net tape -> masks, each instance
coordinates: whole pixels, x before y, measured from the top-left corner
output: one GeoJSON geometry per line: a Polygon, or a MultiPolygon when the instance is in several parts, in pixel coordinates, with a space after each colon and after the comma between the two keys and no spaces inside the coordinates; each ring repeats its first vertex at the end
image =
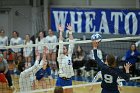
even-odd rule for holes
{"type": "MultiPolygon", "coordinates": [[[[1,47],[0,45],[0,49],[5,49],[14,48],[18,48],[31,47],[43,46],[47,46],[49,44],[47,43],[43,43],[45,44],[36,44],[24,45],[20,45],[10,46],[12,45],[8,46],[3,46],[1,47]]],[[[101,43],[102,42],[104,42],[115,41],[126,40],[139,39],[140,39],[140,37],[138,36],[134,36],[136,37],[126,37],[118,38],[114,38],[102,39],[101,43]]],[[[68,42],[56,43],[48,43],[50,44],[55,45],[64,44],[68,44],[72,43],[77,44],[87,43],[91,43],[93,41],[89,40],[80,40],[78,41],[72,42],[68,42]]]]}

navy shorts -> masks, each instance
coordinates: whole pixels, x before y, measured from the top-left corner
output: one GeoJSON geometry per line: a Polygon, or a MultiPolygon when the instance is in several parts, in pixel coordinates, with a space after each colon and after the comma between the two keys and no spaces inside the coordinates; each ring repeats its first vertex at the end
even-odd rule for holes
{"type": "Polygon", "coordinates": [[[102,89],[102,92],[100,93],[120,93],[119,90],[112,90],[102,89]]]}
{"type": "Polygon", "coordinates": [[[2,53],[8,51],[5,49],[0,49],[0,53],[1,51],[2,53]]]}
{"type": "Polygon", "coordinates": [[[64,79],[60,77],[58,77],[56,82],[56,86],[63,86],[61,87],[66,86],[71,86],[72,84],[72,79],[71,78],[69,79],[64,79]]]}

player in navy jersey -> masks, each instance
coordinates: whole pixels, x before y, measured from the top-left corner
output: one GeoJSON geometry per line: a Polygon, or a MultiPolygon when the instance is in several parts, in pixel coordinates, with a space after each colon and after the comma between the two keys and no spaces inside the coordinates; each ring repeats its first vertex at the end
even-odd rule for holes
{"type": "Polygon", "coordinates": [[[95,60],[96,60],[96,62],[101,69],[102,81],[101,86],[103,89],[102,88],[102,93],[120,93],[118,89],[118,85],[117,81],[118,77],[121,77],[127,81],[128,81],[130,77],[129,74],[129,69],[131,65],[130,63],[126,63],[126,65],[124,65],[124,67],[126,71],[126,73],[125,73],[116,67],[116,63],[115,58],[113,55],[108,55],[107,54],[106,59],[104,63],[103,61],[98,55],[98,53],[97,48],[96,48],[99,43],[100,41],[101,43],[102,38],[100,34],[95,34],[91,36],[91,40],[95,41],[94,42],[93,47],[94,47],[93,51],[95,60]]]}
{"type": "Polygon", "coordinates": [[[130,63],[126,63],[126,65],[124,65],[124,67],[126,71],[126,73],[122,72],[121,70],[116,67],[115,57],[112,55],[107,55],[106,58],[105,64],[101,61],[102,60],[98,58],[97,54],[97,50],[95,48],[94,50],[94,56],[95,58],[97,63],[101,69],[102,78],[103,78],[101,85],[102,89],[102,92],[100,93],[120,93],[118,89],[118,85],[117,80],[118,77],[121,77],[127,81],[129,81],[130,76],[129,75],[129,69],[131,65],[130,63]]]}

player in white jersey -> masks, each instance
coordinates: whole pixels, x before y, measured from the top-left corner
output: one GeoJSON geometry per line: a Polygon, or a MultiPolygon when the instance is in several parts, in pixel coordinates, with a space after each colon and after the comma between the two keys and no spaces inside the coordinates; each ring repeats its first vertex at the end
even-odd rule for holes
{"type": "MultiPolygon", "coordinates": [[[[44,31],[40,31],[38,36],[35,41],[35,44],[44,44],[45,42],[45,32],[44,31]]],[[[42,54],[43,52],[44,46],[37,46],[35,50],[36,50],[37,52],[38,50],[41,55],[42,58],[42,54]]]]}
{"type": "MultiPolygon", "coordinates": [[[[13,36],[10,41],[10,45],[15,46],[15,45],[19,45],[23,44],[23,41],[21,37],[20,39],[18,32],[14,31],[12,33],[13,36]]],[[[12,48],[13,55],[13,59],[16,60],[17,58],[17,56],[21,55],[21,48],[12,48]]]]}
{"type": "MultiPolygon", "coordinates": [[[[8,44],[8,38],[9,37],[5,36],[5,31],[2,29],[0,32],[0,47],[2,48],[3,46],[7,46],[8,44]]],[[[7,54],[7,50],[5,49],[1,49],[0,48],[0,53],[2,53],[3,54],[5,59],[6,59],[7,54]]]]}
{"type": "MultiPolygon", "coordinates": [[[[31,59],[33,51],[33,48],[31,47],[26,47],[24,48],[23,49],[23,55],[25,58],[25,67],[28,68],[31,66],[31,60],[33,59],[31,59]]],[[[33,44],[32,40],[30,40],[30,35],[28,34],[25,35],[24,45],[29,45],[33,44]]]]}
{"type": "MultiPolygon", "coordinates": [[[[68,49],[62,44],[63,42],[63,38],[62,34],[64,33],[62,33],[64,29],[61,25],[58,26],[59,32],[60,30],[59,37],[59,47],[57,60],[59,64],[59,68],[58,75],[59,75],[57,80],[56,82],[56,86],[71,86],[72,84],[72,76],[74,76],[74,73],[72,63],[72,55],[74,46],[73,42],[75,41],[73,41],[72,28],[70,24],[67,24],[67,28],[69,31],[69,42],[71,42],[68,47],[68,49]]],[[[65,92],[63,93],[73,93],[72,90],[73,89],[65,89],[65,92]]]]}
{"type": "Polygon", "coordinates": [[[34,89],[33,86],[34,88],[35,78],[36,78],[35,75],[37,71],[43,67],[43,64],[46,64],[46,51],[48,50],[44,49],[43,53],[43,57],[41,61],[39,63],[40,57],[40,53],[38,52],[36,52],[37,57],[36,55],[36,60],[33,66],[27,69],[22,72],[21,72],[20,76],[19,81],[20,92],[23,93],[29,93],[27,92],[31,93],[29,91],[33,90],[34,89]]]}
{"type": "MultiPolygon", "coordinates": [[[[57,75],[57,70],[56,57],[56,45],[47,44],[49,45],[47,45],[49,52],[48,50],[47,57],[47,58],[49,62],[50,68],[51,66],[52,74],[57,75]]],[[[47,37],[46,35],[46,43],[57,43],[58,41],[56,35],[54,35],[53,31],[50,29],[49,28],[48,35],[47,37]]]]}

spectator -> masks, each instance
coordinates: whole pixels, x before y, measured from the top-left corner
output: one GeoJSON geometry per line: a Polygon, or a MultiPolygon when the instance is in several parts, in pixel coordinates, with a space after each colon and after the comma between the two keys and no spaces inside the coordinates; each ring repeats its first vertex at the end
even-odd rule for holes
{"type": "MultiPolygon", "coordinates": [[[[57,75],[57,70],[56,57],[56,45],[54,45],[48,44],[47,46],[48,50],[49,50],[47,54],[47,58],[49,62],[49,64],[52,70],[52,74],[57,75]]],[[[47,37],[46,35],[46,43],[57,43],[58,41],[56,35],[54,35],[53,31],[50,29],[49,28],[48,35],[47,37]]]]}
{"type": "Polygon", "coordinates": [[[8,82],[9,87],[13,89],[13,87],[11,75],[9,70],[8,69],[8,64],[6,59],[4,59],[3,54],[0,54],[0,73],[3,73],[5,76],[8,82]]]}
{"type": "MultiPolygon", "coordinates": [[[[44,31],[40,31],[38,36],[35,41],[35,44],[45,44],[45,32],[44,31]]],[[[42,59],[42,57],[44,46],[40,46],[38,45],[35,50],[36,51],[38,51],[40,53],[41,57],[42,59]]],[[[36,53],[35,52],[35,54],[36,54],[36,53]]]]}
{"type": "MultiPolygon", "coordinates": [[[[25,58],[25,62],[26,68],[27,68],[31,67],[31,63],[32,57],[33,48],[31,47],[25,47],[23,50],[23,55],[25,58]]],[[[25,35],[24,45],[28,45],[33,44],[32,40],[30,40],[30,35],[28,34],[25,35]]]]}
{"type": "Polygon", "coordinates": [[[75,70],[76,75],[80,75],[81,74],[77,72],[82,72],[78,70],[85,65],[84,64],[85,53],[81,46],[79,44],[76,48],[76,49],[73,55],[73,67],[75,70]]]}
{"type": "MultiPolygon", "coordinates": [[[[8,38],[9,37],[5,36],[5,31],[2,29],[0,32],[0,47],[5,46],[9,45],[8,44],[8,38]]],[[[0,53],[2,53],[3,54],[5,59],[6,59],[7,55],[7,50],[5,49],[0,49],[0,53]]]]}
{"type": "MultiPolygon", "coordinates": [[[[19,33],[15,31],[14,30],[12,34],[13,36],[10,41],[10,45],[15,46],[15,45],[19,45],[23,44],[23,40],[22,40],[20,36],[19,38],[19,33]]],[[[14,61],[16,61],[17,57],[18,56],[22,54],[22,52],[21,48],[13,48],[11,49],[12,51],[14,61]]]]}
{"type": "Polygon", "coordinates": [[[19,57],[18,55],[16,66],[17,69],[16,72],[17,75],[21,75],[19,74],[25,70],[25,61],[23,56],[21,54],[19,57]]]}
{"type": "Polygon", "coordinates": [[[135,72],[135,63],[139,61],[138,60],[140,57],[140,53],[137,49],[135,43],[133,43],[130,45],[130,49],[126,52],[125,57],[125,61],[131,63],[132,65],[130,68],[130,72],[132,75],[133,77],[136,73],[135,72]]]}

